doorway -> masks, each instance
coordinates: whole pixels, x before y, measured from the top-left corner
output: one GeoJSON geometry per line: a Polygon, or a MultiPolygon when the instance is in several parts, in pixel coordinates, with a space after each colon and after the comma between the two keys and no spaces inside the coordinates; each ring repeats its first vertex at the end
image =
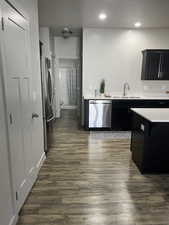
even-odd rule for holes
{"type": "Polygon", "coordinates": [[[79,105],[80,95],[80,85],[81,87],[80,81],[80,77],[79,64],[80,64],[79,60],[71,59],[60,59],[59,62],[59,84],[61,88],[60,91],[60,99],[61,109],[67,110],[70,109],[78,109],[79,105]]]}

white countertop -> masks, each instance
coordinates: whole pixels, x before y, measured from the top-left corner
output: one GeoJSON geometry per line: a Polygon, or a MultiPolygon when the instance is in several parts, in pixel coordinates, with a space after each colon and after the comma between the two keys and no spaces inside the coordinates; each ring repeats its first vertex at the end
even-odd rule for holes
{"type": "Polygon", "coordinates": [[[153,96],[154,97],[146,96],[140,96],[138,97],[136,96],[137,97],[133,96],[132,97],[130,96],[124,97],[120,96],[122,97],[118,96],[104,97],[99,96],[95,97],[91,96],[84,96],[85,101],[86,100],[91,100],[89,99],[96,100],[169,100],[169,96],[161,96],[157,97],[153,96]]]}
{"type": "Polygon", "coordinates": [[[146,119],[152,122],[169,122],[169,108],[132,108],[130,109],[146,119]]]}

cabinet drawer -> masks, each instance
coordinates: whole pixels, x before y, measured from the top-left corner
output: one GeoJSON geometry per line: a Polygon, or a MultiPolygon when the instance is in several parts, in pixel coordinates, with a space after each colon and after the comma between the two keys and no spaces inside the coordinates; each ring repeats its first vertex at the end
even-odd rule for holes
{"type": "Polygon", "coordinates": [[[144,107],[151,108],[157,108],[155,107],[160,108],[169,108],[169,101],[163,100],[157,100],[159,101],[155,100],[154,101],[152,100],[150,101],[145,101],[144,103],[144,107]]]}
{"type": "Polygon", "coordinates": [[[121,100],[117,101],[112,101],[112,107],[117,108],[132,108],[136,107],[139,108],[144,107],[144,101],[142,100],[121,100]]]}
{"type": "Polygon", "coordinates": [[[112,107],[117,108],[144,108],[142,107],[149,108],[169,108],[169,100],[144,100],[140,99],[142,100],[113,100],[112,103],[112,107]]]}

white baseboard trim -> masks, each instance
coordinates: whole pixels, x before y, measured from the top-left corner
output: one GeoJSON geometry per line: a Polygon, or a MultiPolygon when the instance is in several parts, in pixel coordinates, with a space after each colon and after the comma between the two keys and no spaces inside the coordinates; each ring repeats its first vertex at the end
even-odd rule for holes
{"type": "Polygon", "coordinates": [[[18,220],[18,215],[14,215],[16,216],[13,216],[9,224],[10,225],[16,225],[18,220]]]}
{"type": "Polygon", "coordinates": [[[39,161],[38,162],[36,166],[37,170],[38,174],[39,172],[39,171],[43,164],[46,158],[45,151],[41,156],[39,161]]]}

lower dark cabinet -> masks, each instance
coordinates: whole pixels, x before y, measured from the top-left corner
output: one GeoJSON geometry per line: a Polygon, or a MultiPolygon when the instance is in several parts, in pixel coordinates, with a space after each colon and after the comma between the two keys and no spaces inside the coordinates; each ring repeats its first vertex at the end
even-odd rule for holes
{"type": "MultiPolygon", "coordinates": [[[[112,107],[111,130],[118,131],[127,131],[132,129],[132,114],[130,109],[133,108],[169,108],[169,100],[145,100],[141,99],[137,100],[114,100],[113,98],[112,103],[112,107]]],[[[89,100],[85,100],[84,103],[85,101],[84,108],[85,106],[84,113],[84,126],[87,131],[89,128],[89,100]]]]}
{"type": "Polygon", "coordinates": [[[131,117],[132,119],[130,109],[126,108],[112,108],[112,130],[122,130],[124,131],[131,130],[131,117]]]}
{"type": "Polygon", "coordinates": [[[132,113],[130,109],[133,108],[169,108],[169,101],[167,100],[113,100],[112,107],[112,130],[121,130],[123,131],[132,130],[132,113]]]}
{"type": "Polygon", "coordinates": [[[132,159],[135,163],[141,173],[169,173],[169,143],[168,139],[169,133],[169,123],[153,123],[136,114],[137,113],[133,113],[133,119],[132,132],[131,143],[132,159]]]}

